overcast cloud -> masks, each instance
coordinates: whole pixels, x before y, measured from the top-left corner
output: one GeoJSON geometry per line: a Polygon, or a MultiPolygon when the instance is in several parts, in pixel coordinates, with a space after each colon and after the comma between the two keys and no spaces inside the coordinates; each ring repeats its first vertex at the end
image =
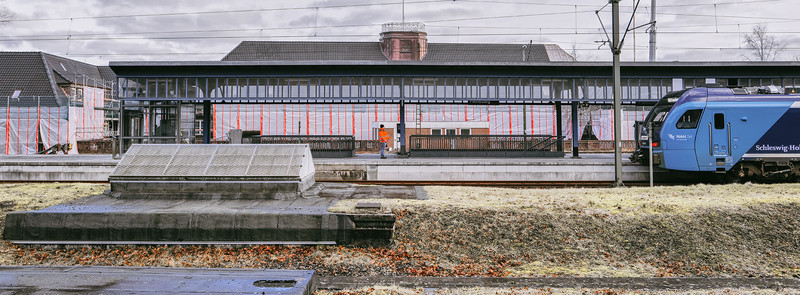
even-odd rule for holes
{"type": "MultiPolygon", "coordinates": [[[[290,1],[130,0],[115,1],[107,0],[0,0],[0,4],[13,14],[13,20],[0,26],[0,51],[42,51],[100,65],[113,61],[146,60],[219,60],[240,42],[246,40],[378,41],[382,23],[402,21],[402,0],[296,0],[290,1]]],[[[429,42],[448,43],[553,43],[576,55],[579,60],[610,61],[609,49],[597,42],[606,39],[595,11],[605,6],[608,1],[546,0],[405,0],[405,21],[426,23],[429,42]]],[[[657,61],[741,61],[747,53],[741,37],[759,23],[765,25],[770,33],[787,47],[778,60],[800,60],[800,35],[797,0],[670,0],[657,2],[657,61]]],[[[644,27],[628,34],[622,56],[623,61],[648,61],[648,35],[644,27]]],[[[646,24],[650,18],[650,0],[642,0],[635,21],[636,25],[646,24]]],[[[631,17],[634,0],[621,0],[623,24],[631,17]]],[[[599,14],[610,33],[611,11],[610,5],[599,14]]]]}

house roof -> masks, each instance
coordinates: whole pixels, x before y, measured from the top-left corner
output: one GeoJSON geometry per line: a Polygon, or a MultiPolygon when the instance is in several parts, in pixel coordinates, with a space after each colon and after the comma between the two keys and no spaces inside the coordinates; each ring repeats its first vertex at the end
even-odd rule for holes
{"type": "MultiPolygon", "coordinates": [[[[226,55],[221,61],[387,61],[387,57],[381,52],[380,42],[326,42],[304,41],[244,41],[226,55]]],[[[572,57],[557,45],[553,44],[532,44],[525,46],[521,44],[491,44],[469,43],[428,43],[428,53],[423,57],[422,62],[469,62],[498,63],[531,62],[575,61],[572,57]]]]}
{"type": "Polygon", "coordinates": [[[0,52],[0,105],[4,106],[10,104],[19,107],[49,107],[66,106],[68,102],[67,96],[59,85],[70,84],[102,85],[104,81],[108,81],[116,77],[108,66],[102,69],[96,66],[62,57],[41,52],[0,52]],[[21,99],[17,100],[6,101],[6,97],[11,96],[15,90],[21,90],[21,99]]]}
{"type": "Polygon", "coordinates": [[[14,106],[21,107],[35,107],[38,105],[46,107],[60,106],[54,94],[54,89],[45,69],[44,61],[40,52],[0,52],[0,102],[4,107],[9,103],[14,106]],[[21,99],[13,99],[9,102],[5,99],[13,94],[15,90],[21,90],[21,99]],[[28,98],[33,96],[42,97],[41,102],[34,98],[28,98]]]}
{"type": "Polygon", "coordinates": [[[42,55],[51,69],[58,84],[62,84],[67,83],[71,84],[90,85],[102,84],[104,78],[97,66],[50,54],[46,53],[42,53],[42,55]]]}

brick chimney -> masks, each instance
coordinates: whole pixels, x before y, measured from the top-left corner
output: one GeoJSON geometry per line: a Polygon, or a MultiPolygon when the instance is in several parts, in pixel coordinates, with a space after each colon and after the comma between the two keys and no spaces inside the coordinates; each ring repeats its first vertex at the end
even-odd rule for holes
{"type": "Polygon", "coordinates": [[[411,23],[387,23],[382,26],[382,31],[380,41],[383,54],[390,60],[422,60],[425,56],[427,52],[427,34],[423,23],[415,22],[411,23]]]}

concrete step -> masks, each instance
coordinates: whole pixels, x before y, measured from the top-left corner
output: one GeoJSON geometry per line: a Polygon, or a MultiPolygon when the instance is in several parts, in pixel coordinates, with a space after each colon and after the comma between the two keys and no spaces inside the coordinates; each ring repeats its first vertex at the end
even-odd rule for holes
{"type": "Polygon", "coordinates": [[[308,270],[227,269],[189,268],[120,267],[80,266],[46,267],[38,266],[0,266],[0,293],[7,294],[170,294],[265,294],[288,295],[312,295],[316,289],[318,279],[314,271],[308,270]]]}
{"type": "Polygon", "coordinates": [[[354,223],[346,216],[329,213],[326,209],[337,199],[327,198],[299,198],[295,200],[181,200],[120,200],[104,195],[98,195],[36,211],[8,213],[3,238],[14,241],[152,241],[165,242],[200,241],[261,242],[267,244],[274,242],[290,242],[299,244],[318,243],[348,243],[354,223]]]}

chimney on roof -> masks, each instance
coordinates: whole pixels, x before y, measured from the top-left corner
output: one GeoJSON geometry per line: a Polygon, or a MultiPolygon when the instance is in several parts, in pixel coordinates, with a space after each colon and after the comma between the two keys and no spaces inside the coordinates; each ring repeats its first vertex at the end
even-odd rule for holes
{"type": "Polygon", "coordinates": [[[418,22],[404,23],[387,23],[382,26],[382,31],[380,41],[383,54],[390,60],[422,60],[427,52],[427,35],[424,24],[418,22]]]}

